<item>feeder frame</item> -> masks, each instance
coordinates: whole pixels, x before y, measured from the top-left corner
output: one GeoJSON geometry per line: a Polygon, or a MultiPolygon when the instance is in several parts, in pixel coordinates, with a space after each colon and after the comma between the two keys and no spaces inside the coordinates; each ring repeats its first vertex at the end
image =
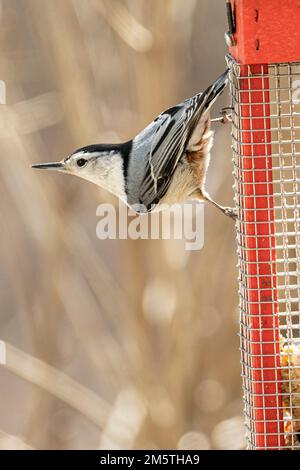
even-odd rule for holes
{"type": "Polygon", "coordinates": [[[300,0],[236,0],[231,2],[231,18],[229,35],[232,39],[228,64],[230,71],[230,87],[232,100],[234,187],[235,201],[238,215],[236,225],[239,278],[240,313],[240,337],[246,435],[248,449],[300,449],[300,345],[300,132],[300,0]]]}

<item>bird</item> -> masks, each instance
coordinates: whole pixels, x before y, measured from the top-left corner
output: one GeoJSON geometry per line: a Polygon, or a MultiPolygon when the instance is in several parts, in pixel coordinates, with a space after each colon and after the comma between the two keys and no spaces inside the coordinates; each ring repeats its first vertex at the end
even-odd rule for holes
{"type": "Polygon", "coordinates": [[[211,129],[210,108],[228,84],[228,68],[203,93],[198,93],[193,97],[164,111],[158,116],[134,138],[126,142],[117,144],[92,144],[78,149],[59,162],[33,164],[32,168],[53,170],[77,176],[94,183],[115,195],[137,213],[145,213],[159,210],[164,207],[178,203],[182,203],[189,199],[193,199],[210,202],[228,216],[235,219],[236,213],[234,208],[222,206],[212,199],[205,187],[206,176],[210,159],[210,153],[213,143],[213,133],[211,129]]]}

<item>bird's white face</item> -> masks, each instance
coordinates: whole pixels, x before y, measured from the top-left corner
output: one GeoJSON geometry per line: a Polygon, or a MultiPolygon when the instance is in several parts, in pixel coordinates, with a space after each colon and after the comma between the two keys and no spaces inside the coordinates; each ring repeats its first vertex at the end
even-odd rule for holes
{"type": "Polygon", "coordinates": [[[34,168],[54,170],[78,176],[106,189],[126,201],[124,176],[123,171],[123,161],[121,156],[117,151],[99,152],[94,152],[78,151],[60,162],[33,165],[34,168]]]}

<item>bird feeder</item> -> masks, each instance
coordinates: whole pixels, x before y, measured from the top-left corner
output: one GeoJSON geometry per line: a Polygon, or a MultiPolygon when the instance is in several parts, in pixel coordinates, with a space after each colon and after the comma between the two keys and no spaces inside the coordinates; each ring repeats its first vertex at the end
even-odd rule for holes
{"type": "Polygon", "coordinates": [[[228,60],[230,70],[230,88],[232,97],[234,188],[235,199],[238,216],[236,223],[239,281],[240,315],[240,341],[245,420],[247,445],[249,449],[300,449],[300,26],[300,0],[233,0],[227,2],[230,29],[226,36],[231,48],[228,60]]]}

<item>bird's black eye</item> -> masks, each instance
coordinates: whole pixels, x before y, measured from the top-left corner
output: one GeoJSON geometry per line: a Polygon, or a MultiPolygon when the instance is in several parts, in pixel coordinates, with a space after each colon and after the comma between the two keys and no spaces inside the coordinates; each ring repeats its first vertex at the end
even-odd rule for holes
{"type": "Polygon", "coordinates": [[[83,158],[79,158],[77,161],[77,166],[79,167],[83,167],[87,162],[87,160],[83,158]]]}

